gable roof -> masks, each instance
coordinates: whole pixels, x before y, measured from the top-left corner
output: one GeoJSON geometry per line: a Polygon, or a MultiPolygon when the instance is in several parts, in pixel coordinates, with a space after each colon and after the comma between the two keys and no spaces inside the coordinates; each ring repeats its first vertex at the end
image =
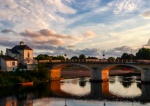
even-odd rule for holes
{"type": "Polygon", "coordinates": [[[20,50],[32,50],[29,46],[25,45],[18,45],[12,48],[13,51],[20,50]]]}
{"type": "Polygon", "coordinates": [[[17,59],[15,59],[9,56],[5,55],[1,56],[0,57],[1,58],[6,61],[17,61],[17,59]]]}

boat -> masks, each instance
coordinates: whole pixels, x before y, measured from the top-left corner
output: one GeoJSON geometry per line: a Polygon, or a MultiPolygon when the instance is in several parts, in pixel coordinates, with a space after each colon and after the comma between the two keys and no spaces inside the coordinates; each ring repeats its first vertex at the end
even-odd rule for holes
{"type": "Polygon", "coordinates": [[[19,84],[19,85],[24,86],[32,86],[33,84],[33,82],[22,82],[20,83],[19,84]]]}

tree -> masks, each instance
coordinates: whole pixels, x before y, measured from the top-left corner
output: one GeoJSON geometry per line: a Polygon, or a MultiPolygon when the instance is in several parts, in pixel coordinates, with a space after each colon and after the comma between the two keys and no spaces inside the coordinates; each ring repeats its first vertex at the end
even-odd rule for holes
{"type": "Polygon", "coordinates": [[[60,55],[61,56],[57,56],[57,59],[60,60],[65,60],[65,57],[60,55]]]}
{"type": "Polygon", "coordinates": [[[1,49],[0,55],[3,55],[3,51],[1,49]]]}
{"type": "Polygon", "coordinates": [[[123,53],[123,56],[122,54],[121,59],[135,59],[135,56],[133,54],[123,53]]]}
{"type": "Polygon", "coordinates": [[[74,56],[70,58],[72,59],[70,60],[76,60],[80,59],[76,56],[74,56]]]}
{"type": "Polygon", "coordinates": [[[149,60],[150,58],[150,49],[148,48],[143,48],[139,49],[139,50],[136,54],[136,59],[142,59],[149,60]]]}
{"type": "Polygon", "coordinates": [[[108,60],[110,62],[114,62],[115,60],[115,58],[113,57],[109,57],[108,60]]]}
{"type": "Polygon", "coordinates": [[[96,57],[92,57],[88,56],[87,59],[99,59],[96,57]]]}
{"type": "Polygon", "coordinates": [[[121,57],[121,59],[130,59],[130,57],[128,53],[123,53],[121,57]]]}
{"type": "Polygon", "coordinates": [[[41,54],[36,57],[34,58],[37,60],[45,60],[45,56],[42,54],[41,54]]]}
{"type": "Polygon", "coordinates": [[[82,55],[79,55],[79,59],[82,60],[86,59],[86,56],[84,54],[80,54],[82,55]]]}

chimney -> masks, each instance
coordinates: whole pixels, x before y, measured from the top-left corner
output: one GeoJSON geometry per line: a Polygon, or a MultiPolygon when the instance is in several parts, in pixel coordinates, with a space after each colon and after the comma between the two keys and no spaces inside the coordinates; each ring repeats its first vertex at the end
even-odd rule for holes
{"type": "Polygon", "coordinates": [[[24,45],[24,42],[22,41],[21,40],[20,45],[24,45]]]}

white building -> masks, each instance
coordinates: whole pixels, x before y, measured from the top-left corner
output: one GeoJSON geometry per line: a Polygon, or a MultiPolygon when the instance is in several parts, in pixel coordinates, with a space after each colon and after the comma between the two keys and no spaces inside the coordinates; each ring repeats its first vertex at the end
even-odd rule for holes
{"type": "Polygon", "coordinates": [[[18,63],[17,59],[15,59],[9,56],[1,56],[0,60],[1,70],[2,71],[15,71],[18,67],[18,63]]]}
{"type": "MultiPolygon", "coordinates": [[[[6,56],[8,56],[15,60],[17,60],[17,65],[19,69],[22,69],[22,65],[23,66],[23,70],[24,70],[24,66],[25,66],[27,70],[33,70],[35,68],[36,64],[36,62],[33,58],[33,50],[28,46],[23,44],[25,43],[21,41],[20,44],[21,45],[17,45],[15,46],[11,49],[6,49],[6,56]]],[[[4,61],[3,57],[2,59],[3,55],[1,58],[2,60],[0,66],[1,64],[1,69],[2,67],[3,64],[3,66],[4,67],[3,63],[4,64],[8,63],[6,62],[8,61],[4,61]]],[[[8,69],[7,65],[5,65],[6,66],[5,69],[8,69]]]]}

